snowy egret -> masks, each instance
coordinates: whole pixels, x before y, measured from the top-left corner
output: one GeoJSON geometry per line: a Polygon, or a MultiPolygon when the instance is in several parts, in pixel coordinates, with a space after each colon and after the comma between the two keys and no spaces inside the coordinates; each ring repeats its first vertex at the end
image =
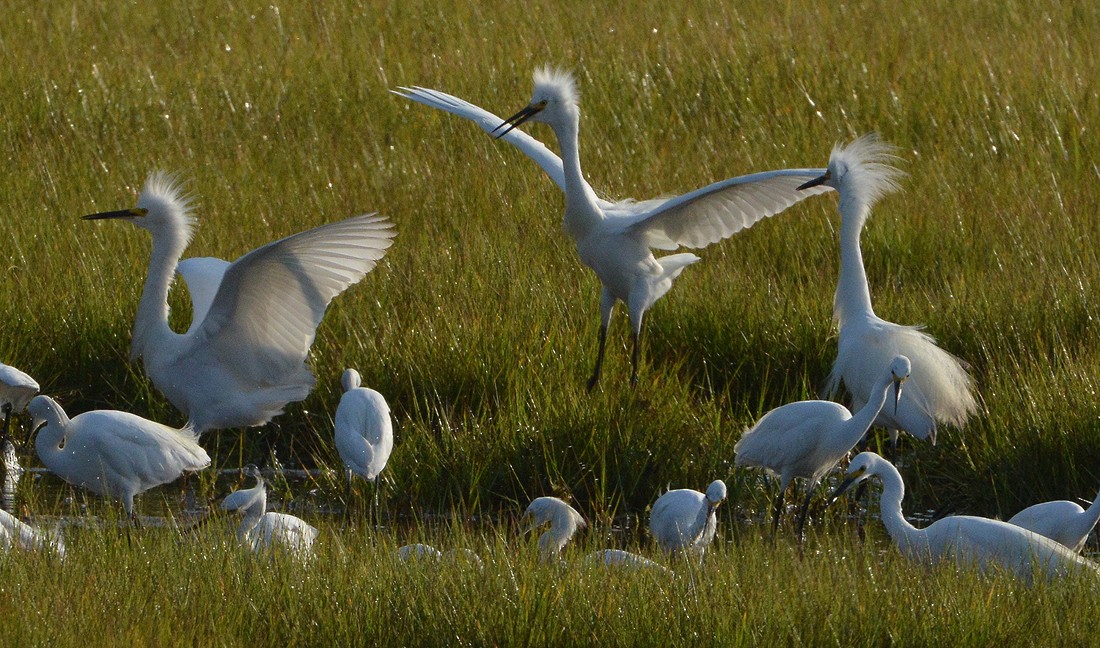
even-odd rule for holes
{"type": "Polygon", "coordinates": [[[661,548],[672,553],[691,552],[702,558],[708,545],[713,541],[717,529],[716,510],[727,497],[727,489],[723,480],[715,480],[708,487],[705,495],[692,489],[680,489],[669,491],[660,496],[652,507],[649,523],[650,533],[661,548]]]}
{"type": "Polygon", "coordinates": [[[207,453],[197,442],[197,433],[189,428],[177,429],[128,413],[115,410],[99,410],[82,413],[70,419],[60,405],[48,396],[40,395],[31,400],[28,409],[38,434],[35,443],[38,455],[46,468],[71,484],[85,488],[101,496],[121,499],[127,514],[134,522],[138,521],[133,504],[134,497],[148,489],[174,481],[186,471],[197,471],[208,467],[211,461],[207,453]]]}
{"type": "Polygon", "coordinates": [[[586,523],[580,513],[561,499],[554,497],[539,497],[532,501],[521,518],[521,522],[525,522],[522,532],[523,534],[549,522],[552,527],[541,535],[538,542],[541,560],[547,561],[557,558],[560,552],[579,529],[585,527],[586,523]]]}
{"type": "Polygon", "coordinates": [[[902,515],[901,504],[904,493],[904,484],[901,475],[893,465],[875,453],[863,452],[855,457],[849,466],[846,479],[830,499],[830,503],[854,484],[876,475],[884,484],[880,502],[880,516],[891,538],[907,558],[919,563],[935,563],[948,560],[984,571],[994,567],[1003,569],[1029,582],[1037,569],[1052,578],[1080,571],[1100,575],[1098,567],[1066,547],[1050,539],[1012,524],[982,517],[954,516],[943,518],[922,529],[914,528],[902,515]]]}
{"type": "Polygon", "coordinates": [[[1100,517],[1100,495],[1099,493],[1087,510],[1074,502],[1062,500],[1040,503],[1027,507],[1008,520],[1008,522],[1054,540],[1076,552],[1080,552],[1100,517]]]}
{"type": "MultiPolygon", "coordinates": [[[[505,120],[449,94],[418,87],[403,87],[395,94],[472,120],[488,132],[515,145],[543,168],[565,194],[564,230],[574,239],[581,261],[595,272],[602,284],[600,324],[596,365],[588,386],[590,390],[597,384],[601,371],[608,328],[615,305],[621,301],[628,309],[633,341],[631,385],[637,381],[644,313],[672,287],[672,283],[685,267],[700,260],[695,254],[681,253],[655,258],[651,249],[701,248],[726,238],[804,199],[808,194],[798,190],[799,185],[823,173],[824,169],[791,169],[772,171],[728,179],[680,196],[637,202],[630,200],[611,202],[600,199],[582,175],[578,144],[579,122],[578,94],[571,73],[542,67],[534,72],[534,95],[529,105],[505,120]],[[556,134],[564,162],[540,143],[514,129],[528,120],[547,123],[556,134]]],[[[810,191],[828,191],[825,186],[810,191]]]]}
{"type": "Polygon", "coordinates": [[[5,440],[9,438],[9,431],[10,419],[13,412],[22,411],[39,390],[39,385],[35,380],[22,371],[14,367],[0,363],[0,405],[4,418],[3,427],[0,433],[0,440],[5,440]]]}
{"type": "Polygon", "coordinates": [[[662,565],[641,555],[618,549],[606,549],[590,553],[584,560],[585,564],[596,565],[610,568],[615,567],[630,569],[647,569],[666,573],[670,571],[662,565]]]}
{"type": "Polygon", "coordinates": [[[840,242],[840,275],[834,298],[834,318],[839,327],[838,354],[828,380],[827,391],[831,397],[837,393],[842,382],[851,394],[853,410],[858,409],[875,396],[873,390],[880,369],[898,355],[906,355],[912,363],[912,376],[896,411],[881,411],[875,423],[889,430],[892,442],[896,443],[898,429],[935,444],[937,425],[944,424],[962,428],[968,417],[978,409],[972,391],[972,381],[961,360],[936,346],[935,340],[916,326],[903,326],[880,319],[873,311],[869,287],[860,249],[860,235],[872,207],[879,198],[898,188],[897,181],[902,172],[891,165],[894,149],[870,133],[846,145],[833,148],[826,173],[802,185],[807,190],[829,185],[838,191],[841,219],[840,242]]]}
{"type": "Polygon", "coordinates": [[[361,387],[361,376],[355,369],[349,368],[342,374],[341,383],[344,391],[335,413],[335,443],[339,454],[345,465],[347,478],[347,495],[346,510],[350,510],[352,473],[360,475],[374,484],[374,509],[378,510],[378,477],[387,464],[393,445],[392,421],[389,407],[384,397],[376,391],[361,387]]]}
{"type": "Polygon", "coordinates": [[[910,361],[904,356],[896,356],[881,374],[871,392],[871,398],[854,415],[841,405],[830,401],[812,400],[790,403],[769,411],[754,426],[746,430],[735,446],[736,466],[761,466],[780,479],[780,491],[775,503],[772,536],[776,533],[787,488],[797,477],[808,480],[806,495],[798,518],[797,535],[801,539],[811,497],[820,480],[862,439],[886,402],[892,385],[895,407],[902,392],[902,384],[910,374],[910,361]]]}
{"type": "Polygon", "coordinates": [[[187,332],[178,335],[169,327],[167,297],[180,257],[189,242],[195,222],[189,199],[171,176],[158,172],[149,176],[135,208],[89,215],[84,219],[121,219],[149,231],[153,239],[150,263],[133,330],[131,361],[141,356],[150,379],[171,403],[188,416],[195,431],[262,425],[281,412],[286,403],[303,400],[316,382],[305,360],[327,306],[333,298],[364,277],[384,255],[396,232],[388,219],[371,214],[331,223],[269,243],[220,268],[208,259],[190,266],[191,291],[202,296],[195,300],[197,317],[187,332]]]}
{"type": "Polygon", "coordinates": [[[65,551],[64,543],[58,531],[42,531],[23,522],[6,511],[0,508],[0,544],[5,550],[9,550],[13,547],[27,551],[36,551],[45,549],[54,552],[60,557],[64,557],[65,551]]]}
{"type": "Polygon", "coordinates": [[[238,490],[228,495],[221,504],[221,509],[229,511],[239,511],[243,516],[237,533],[239,542],[257,553],[274,546],[285,549],[300,558],[308,557],[311,553],[313,544],[318,535],[319,531],[301,519],[292,515],[266,511],[266,486],[261,473],[255,465],[249,464],[244,469],[244,475],[255,478],[257,483],[253,488],[238,490]]]}

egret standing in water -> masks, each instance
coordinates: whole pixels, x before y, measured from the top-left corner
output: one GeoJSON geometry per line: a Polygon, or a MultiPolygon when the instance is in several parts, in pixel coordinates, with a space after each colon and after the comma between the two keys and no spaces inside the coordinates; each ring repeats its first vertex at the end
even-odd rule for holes
{"type": "Polygon", "coordinates": [[[1095,564],[1055,541],[1012,524],[987,518],[968,516],[952,516],[940,519],[923,529],[914,528],[902,515],[901,504],[904,494],[904,485],[901,475],[893,465],[875,453],[863,452],[855,457],[849,465],[846,479],[830,499],[830,503],[855,484],[871,477],[877,477],[884,483],[880,502],[880,516],[891,538],[904,555],[915,562],[928,564],[948,560],[985,571],[993,567],[1004,569],[1029,583],[1037,569],[1051,578],[1081,571],[1100,576],[1100,571],[1095,564]]]}
{"type": "Polygon", "coordinates": [[[860,235],[872,207],[882,196],[898,188],[896,181],[902,173],[892,165],[894,149],[872,134],[858,138],[846,146],[834,147],[825,174],[802,185],[807,190],[827,186],[837,189],[841,219],[840,242],[840,275],[834,299],[834,318],[839,327],[838,355],[829,377],[827,391],[834,396],[842,382],[851,394],[853,410],[857,410],[877,395],[873,393],[879,371],[898,355],[905,355],[912,362],[912,375],[896,410],[882,410],[876,419],[876,424],[889,430],[892,442],[896,443],[898,429],[935,444],[937,425],[945,424],[961,428],[977,409],[970,378],[961,360],[937,346],[934,339],[921,331],[920,326],[904,326],[883,320],[874,313],[860,247],[860,235]]]}
{"type": "Polygon", "coordinates": [[[143,356],[149,378],[171,403],[189,417],[193,429],[200,434],[207,430],[262,425],[281,412],[287,403],[304,400],[316,382],[305,360],[327,306],[333,298],[364,277],[384,255],[396,233],[388,219],[371,214],[331,223],[275,241],[220,267],[206,265],[186,278],[204,276],[191,291],[206,296],[196,302],[196,320],[186,333],[178,334],[169,327],[167,297],[179,260],[191,237],[195,222],[188,199],[171,176],[154,172],[148,179],[135,208],[89,215],[84,219],[121,219],[151,232],[152,250],[148,271],[133,330],[131,361],[143,356]]]}
{"type": "Polygon", "coordinates": [[[779,493],[775,503],[772,535],[774,539],[778,526],[786,490],[796,477],[808,480],[806,496],[798,517],[797,534],[801,542],[811,496],[820,480],[861,440],[886,403],[888,394],[893,386],[893,401],[896,408],[902,392],[902,383],[910,376],[911,362],[904,356],[898,356],[883,370],[871,393],[871,399],[853,415],[848,409],[834,402],[817,400],[801,401],[784,405],[769,411],[756,424],[746,431],[735,446],[736,466],[762,466],[780,479],[779,493]]]}
{"type": "Polygon", "coordinates": [[[637,202],[632,201],[610,202],[598,197],[581,172],[578,138],[580,113],[574,78],[570,73],[543,67],[534,73],[534,95],[529,105],[505,120],[445,93],[417,87],[400,89],[399,95],[473,120],[496,137],[510,141],[537,162],[565,193],[564,228],[576,244],[581,261],[595,272],[602,285],[597,361],[587,389],[592,390],[600,378],[608,328],[614,306],[621,301],[628,309],[633,339],[631,385],[637,382],[644,313],[668,291],[683,268],[701,259],[688,252],[655,258],[651,249],[701,248],[726,238],[804,199],[808,194],[798,190],[799,185],[823,173],[823,169],[790,169],[766,172],[728,179],[680,196],[637,202]],[[562,160],[531,138],[512,129],[528,121],[545,122],[555,131],[562,154],[562,160]]]}
{"type": "Polygon", "coordinates": [[[226,497],[220,506],[223,510],[240,512],[243,517],[237,532],[239,542],[257,553],[272,547],[286,549],[299,558],[307,558],[311,553],[313,544],[318,535],[319,531],[298,517],[287,514],[266,511],[266,486],[261,473],[255,465],[250,464],[244,468],[244,474],[255,479],[257,483],[253,488],[235,491],[226,497]]]}
{"type": "Polygon", "coordinates": [[[727,489],[723,480],[715,480],[709,485],[705,494],[691,489],[681,489],[669,491],[660,496],[652,507],[649,523],[650,533],[661,548],[672,553],[693,553],[701,559],[715,536],[717,527],[716,510],[727,497],[727,489]]]}
{"type": "Polygon", "coordinates": [[[338,452],[345,465],[347,480],[347,491],[346,512],[351,508],[351,483],[354,472],[374,484],[374,509],[377,514],[379,500],[378,479],[387,462],[393,447],[392,421],[389,407],[384,397],[377,391],[361,387],[361,377],[357,370],[348,367],[342,375],[341,382],[344,391],[335,414],[335,441],[338,452]]]}
{"type": "Polygon", "coordinates": [[[541,535],[538,542],[541,560],[552,561],[558,558],[561,551],[568,543],[578,530],[585,527],[586,523],[581,514],[561,499],[554,497],[540,497],[533,500],[520,519],[525,525],[520,532],[525,533],[548,523],[552,526],[541,535]]]}
{"type": "Polygon", "coordinates": [[[104,497],[120,499],[130,520],[137,522],[138,518],[134,510],[134,497],[147,490],[176,480],[185,472],[206,469],[211,461],[207,453],[197,442],[198,434],[189,428],[175,429],[129,413],[113,410],[98,410],[83,413],[70,419],[60,405],[48,396],[42,395],[33,398],[28,407],[37,435],[35,443],[39,457],[46,468],[72,485],[84,488],[104,497]]]}
{"type": "Polygon", "coordinates": [[[1064,500],[1050,501],[1029,506],[1010,518],[1008,522],[1049,538],[1077,552],[1082,550],[1090,534],[1100,518],[1100,495],[1099,493],[1087,510],[1075,502],[1064,500]]]}
{"type": "Polygon", "coordinates": [[[13,412],[22,411],[39,390],[39,385],[35,380],[22,371],[14,367],[0,363],[0,405],[4,418],[2,432],[0,432],[0,441],[6,442],[9,437],[9,431],[10,419],[13,412]]]}

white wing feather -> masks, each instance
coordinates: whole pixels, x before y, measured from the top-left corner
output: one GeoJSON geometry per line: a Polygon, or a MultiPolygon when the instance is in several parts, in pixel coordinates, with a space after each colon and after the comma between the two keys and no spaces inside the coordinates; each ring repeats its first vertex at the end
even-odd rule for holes
{"type": "Polygon", "coordinates": [[[204,319],[216,295],[219,286],[226,271],[231,264],[224,260],[212,257],[195,257],[181,260],[177,267],[177,271],[183,278],[188,289],[192,305],[192,320],[188,333],[198,328],[204,319]]]}

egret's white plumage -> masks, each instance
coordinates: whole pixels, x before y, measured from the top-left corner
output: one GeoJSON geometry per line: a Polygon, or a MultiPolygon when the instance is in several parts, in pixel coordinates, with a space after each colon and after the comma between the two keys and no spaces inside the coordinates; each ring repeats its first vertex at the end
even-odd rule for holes
{"type": "Polygon", "coordinates": [[[798,534],[800,539],[811,496],[818,483],[863,437],[886,403],[890,388],[894,387],[894,401],[896,405],[902,392],[901,385],[910,375],[911,363],[905,356],[897,356],[884,368],[879,368],[879,376],[870,393],[871,398],[853,415],[848,409],[834,402],[817,400],[801,401],[784,405],[769,411],[753,426],[746,430],[735,446],[736,465],[763,467],[780,479],[780,490],[774,509],[773,534],[778,525],[786,490],[796,477],[808,480],[806,496],[799,515],[798,534]]]}
{"type": "Polygon", "coordinates": [[[878,318],[873,311],[869,287],[860,249],[860,234],[872,207],[879,198],[897,189],[897,180],[903,173],[891,165],[894,149],[871,134],[834,148],[825,174],[802,186],[808,188],[830,186],[838,191],[841,219],[840,242],[841,267],[834,303],[834,317],[839,327],[838,355],[829,377],[827,391],[832,397],[843,383],[851,394],[853,409],[860,409],[870,399],[879,370],[897,355],[906,355],[912,363],[912,375],[897,409],[878,413],[876,424],[889,430],[896,441],[897,430],[903,430],[921,439],[929,439],[935,444],[937,425],[944,424],[962,428],[970,415],[977,411],[977,403],[972,393],[972,381],[963,363],[955,356],[939,348],[933,338],[916,326],[903,326],[878,318]]]}
{"type": "Polygon", "coordinates": [[[153,172],[139,196],[137,208],[89,215],[86,219],[119,218],[149,231],[152,237],[150,264],[133,331],[131,360],[143,357],[147,373],[160,391],[189,418],[196,432],[222,428],[262,425],[281,412],[286,403],[303,400],[316,382],[305,360],[327,306],[335,296],[363,278],[384,255],[396,232],[386,218],[371,214],[331,223],[267,244],[223,267],[206,259],[183,268],[199,316],[183,335],[169,328],[167,296],[181,255],[189,242],[195,222],[188,197],[170,175],[153,172]]]}
{"type": "Polygon", "coordinates": [[[134,517],[133,500],[135,496],[151,488],[174,481],[185,472],[202,470],[210,465],[210,457],[197,441],[197,434],[190,428],[177,429],[125,412],[114,410],[98,410],[82,413],[70,419],[60,405],[48,396],[40,395],[31,400],[28,409],[37,433],[35,444],[38,455],[45,467],[69,483],[89,490],[101,496],[121,499],[128,515],[134,517]]]}
{"type": "Polygon", "coordinates": [[[859,481],[875,476],[883,482],[883,491],[880,500],[880,516],[890,536],[902,553],[915,562],[928,564],[947,560],[986,571],[992,568],[1004,570],[1030,582],[1036,572],[1055,577],[1081,571],[1100,576],[1097,565],[1081,557],[1068,548],[1050,539],[1009,523],[986,518],[969,516],[954,516],[943,518],[922,529],[914,528],[902,515],[901,504],[904,494],[904,484],[900,474],[893,465],[875,453],[865,452],[855,456],[848,469],[848,478],[837,490],[832,500],[859,481]]]}
{"type": "Polygon", "coordinates": [[[377,479],[385,467],[392,450],[393,440],[392,422],[389,407],[384,397],[377,391],[361,387],[361,376],[355,369],[348,368],[342,375],[341,382],[344,391],[335,413],[335,441],[338,452],[345,465],[349,488],[353,472],[374,483],[377,499],[377,479]]]}
{"type": "MultiPolygon", "coordinates": [[[[0,444],[6,442],[8,438],[11,416],[13,412],[22,411],[39,390],[39,385],[35,380],[22,371],[14,367],[0,363],[0,411],[4,417],[2,430],[0,430],[0,444]]],[[[9,473],[5,472],[5,476],[9,473]]]]}
{"type": "Polygon", "coordinates": [[[537,498],[531,502],[522,517],[522,521],[526,522],[523,532],[529,531],[548,523],[552,526],[540,536],[538,544],[541,558],[545,560],[555,559],[577,531],[586,526],[585,520],[574,508],[559,498],[546,496],[537,498]]]}
{"type": "MultiPolygon", "coordinates": [[[[539,164],[565,193],[564,229],[574,239],[581,261],[595,272],[602,284],[601,317],[598,359],[588,388],[594,387],[600,375],[607,330],[615,303],[626,303],[633,332],[632,383],[637,379],[639,344],[645,312],[670,289],[673,281],[685,267],[701,259],[693,254],[681,253],[655,258],[651,249],[700,248],[728,237],[806,198],[806,192],[797,190],[800,184],[823,173],[823,169],[787,169],[731,178],[680,196],[637,202],[630,200],[612,202],[600,199],[581,173],[578,143],[579,121],[578,96],[572,74],[544,67],[534,73],[534,96],[527,107],[506,120],[451,95],[420,87],[400,88],[400,96],[470,119],[489,132],[513,144],[539,164]],[[539,142],[513,128],[528,120],[545,122],[555,131],[563,157],[559,158],[539,142]]],[[[814,191],[828,191],[823,186],[814,191]]]]}
{"type": "Polygon", "coordinates": [[[481,558],[473,550],[466,548],[449,549],[442,552],[430,545],[421,543],[415,543],[400,547],[397,551],[397,558],[403,562],[424,559],[440,562],[448,562],[456,564],[467,564],[482,568],[484,564],[481,558]]]}
{"type": "Polygon", "coordinates": [[[65,553],[65,546],[58,531],[42,531],[23,522],[6,511],[0,508],[0,546],[5,550],[9,550],[13,547],[24,551],[35,551],[45,549],[52,551],[62,558],[65,553]]]}
{"type": "Polygon", "coordinates": [[[717,525],[716,509],[727,497],[727,489],[723,480],[715,480],[709,485],[705,494],[692,489],[680,489],[669,491],[660,496],[652,507],[649,523],[650,533],[661,548],[670,552],[692,553],[702,558],[707,548],[715,537],[717,525]]]}
{"type": "Polygon", "coordinates": [[[589,565],[597,565],[607,567],[615,567],[627,569],[646,569],[664,572],[669,572],[667,568],[660,564],[643,556],[623,550],[615,549],[603,549],[587,555],[584,562],[589,565]]]}
{"type": "Polygon", "coordinates": [[[1060,500],[1041,503],[1026,507],[1007,521],[1011,523],[1054,540],[1076,552],[1081,552],[1090,534],[1100,518],[1100,495],[1099,493],[1087,510],[1073,501],[1060,500]]]}
{"type": "Polygon", "coordinates": [[[256,553],[272,547],[284,548],[299,557],[305,558],[311,554],[313,544],[319,533],[317,529],[295,516],[287,514],[266,511],[266,486],[261,473],[255,465],[247,465],[244,470],[245,475],[255,478],[257,483],[253,488],[238,490],[228,495],[220,505],[223,510],[241,512],[242,518],[237,534],[239,542],[256,553]]]}

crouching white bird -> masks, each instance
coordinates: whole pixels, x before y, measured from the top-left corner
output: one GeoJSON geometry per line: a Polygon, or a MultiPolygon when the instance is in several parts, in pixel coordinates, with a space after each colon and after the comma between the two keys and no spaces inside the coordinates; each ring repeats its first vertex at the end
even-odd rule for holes
{"type": "Polygon", "coordinates": [[[266,511],[266,487],[261,473],[255,465],[250,464],[244,468],[244,475],[257,479],[254,488],[238,490],[228,495],[220,505],[223,510],[241,512],[242,518],[237,534],[240,543],[255,552],[260,552],[272,547],[284,549],[301,558],[308,557],[311,553],[313,544],[318,535],[319,531],[298,517],[287,514],[266,511]]]}
{"type": "Polygon", "coordinates": [[[666,492],[657,499],[652,508],[649,523],[650,533],[661,548],[672,553],[693,553],[701,559],[715,536],[717,527],[716,510],[727,497],[727,488],[723,480],[715,480],[709,485],[705,494],[692,489],[679,489],[666,492]]]}
{"type": "Polygon", "coordinates": [[[641,555],[618,549],[604,549],[592,553],[586,556],[584,562],[588,565],[602,566],[608,568],[617,568],[631,570],[651,570],[668,574],[670,570],[662,565],[641,555]]]}
{"type": "Polygon", "coordinates": [[[856,456],[849,466],[846,480],[838,487],[830,502],[855,484],[870,477],[877,477],[884,483],[880,503],[880,516],[891,538],[905,556],[918,563],[928,564],[949,561],[984,571],[1002,569],[1030,583],[1035,572],[1050,578],[1065,576],[1072,573],[1085,572],[1093,576],[1100,576],[1100,568],[1094,563],[1083,558],[1070,549],[1048,538],[1009,523],[986,518],[969,516],[954,516],[943,518],[922,529],[914,528],[904,517],[900,508],[904,493],[904,484],[900,474],[893,465],[875,453],[865,452],[856,456]]]}
{"type": "Polygon", "coordinates": [[[46,550],[51,551],[61,557],[65,556],[65,547],[59,531],[43,531],[23,522],[6,511],[0,508],[0,547],[6,550],[14,548],[26,551],[37,551],[46,550]]]}
{"type": "MultiPolygon", "coordinates": [[[[402,88],[395,94],[475,121],[482,129],[517,146],[543,168],[565,193],[564,229],[574,240],[581,261],[595,272],[602,285],[597,361],[587,387],[591,390],[599,381],[612,311],[617,302],[624,302],[628,310],[633,338],[631,385],[637,382],[644,313],[672,287],[672,283],[684,268],[701,259],[693,254],[684,253],[655,257],[651,249],[701,248],[728,237],[804,199],[808,194],[797,187],[825,171],[821,169],[787,169],[731,178],[683,195],[640,202],[631,201],[609,202],[598,197],[581,172],[578,138],[580,114],[576,86],[571,73],[542,67],[534,72],[534,94],[528,106],[505,120],[449,94],[420,87],[402,88]],[[557,138],[562,155],[560,159],[539,142],[514,129],[528,120],[549,124],[557,138]]],[[[828,191],[825,186],[810,191],[828,191]]]]}
{"type": "Polygon", "coordinates": [[[1016,525],[1054,540],[1076,552],[1081,552],[1090,534],[1100,518],[1100,493],[1086,510],[1073,501],[1061,500],[1040,503],[1027,507],[1008,520],[1010,524],[1016,525]]]}
{"type": "Polygon", "coordinates": [[[577,531],[586,526],[586,522],[578,511],[559,498],[546,496],[534,499],[524,513],[521,519],[522,528],[520,533],[526,533],[547,523],[552,526],[540,536],[538,543],[541,561],[555,560],[577,531]]]}
{"type": "Polygon", "coordinates": [[[287,403],[304,400],[316,382],[305,361],[330,300],[365,276],[384,255],[396,232],[387,218],[371,214],[331,223],[272,242],[243,256],[230,264],[205,261],[194,264],[184,274],[194,297],[194,321],[186,333],[178,334],[169,327],[167,299],[180,256],[190,241],[195,222],[189,199],[170,175],[151,173],[134,208],[88,215],[84,219],[120,219],[149,231],[153,239],[150,263],[133,330],[131,361],[143,356],[145,369],[154,384],[176,408],[188,416],[195,431],[262,425],[281,412],[287,403]]]}
{"type": "Polygon", "coordinates": [[[341,383],[344,391],[335,414],[335,443],[339,454],[345,465],[347,480],[347,495],[346,510],[350,510],[351,482],[353,474],[357,474],[374,484],[374,509],[378,509],[378,477],[387,464],[393,445],[393,433],[390,409],[384,397],[377,391],[361,387],[361,376],[355,369],[349,368],[342,374],[341,383]]]}
{"type": "Polygon", "coordinates": [[[35,380],[24,372],[14,367],[0,363],[0,409],[4,417],[2,432],[0,432],[0,442],[9,439],[9,429],[11,414],[22,411],[39,390],[39,385],[35,380]]]}
{"type": "Polygon", "coordinates": [[[911,363],[905,356],[896,356],[880,374],[871,392],[871,398],[853,415],[848,409],[834,402],[817,400],[801,401],[784,405],[769,411],[753,426],[746,430],[735,446],[736,465],[763,467],[780,479],[779,493],[775,503],[772,533],[774,538],[782,511],[785,492],[796,477],[808,480],[807,491],[798,517],[797,536],[801,539],[811,497],[820,480],[861,440],[886,403],[888,395],[893,387],[893,403],[896,408],[902,392],[902,385],[910,375],[911,363]]]}
{"type": "Polygon", "coordinates": [[[938,425],[944,424],[962,428],[978,407],[972,391],[972,381],[964,364],[956,357],[938,347],[934,339],[922,331],[920,326],[903,326],[879,318],[873,311],[868,281],[861,254],[860,235],[873,206],[882,196],[898,189],[897,180],[903,173],[891,165],[894,149],[871,133],[832,150],[827,170],[821,176],[802,185],[805,190],[827,185],[837,190],[841,217],[840,242],[840,274],[834,298],[834,319],[839,327],[838,354],[829,377],[826,390],[831,397],[837,393],[842,382],[851,394],[853,411],[878,396],[874,391],[880,370],[898,355],[905,355],[912,363],[912,374],[897,408],[880,412],[875,424],[889,430],[892,441],[896,443],[898,430],[935,443],[938,425]]]}
{"type": "Polygon", "coordinates": [[[197,443],[197,433],[189,428],[177,429],[125,412],[114,410],[98,410],[82,413],[70,419],[60,405],[47,395],[35,396],[27,408],[37,432],[35,446],[40,459],[46,468],[70,484],[84,488],[104,497],[120,499],[128,516],[136,522],[133,497],[147,490],[177,480],[184,472],[204,470],[211,462],[207,452],[197,443]]]}

